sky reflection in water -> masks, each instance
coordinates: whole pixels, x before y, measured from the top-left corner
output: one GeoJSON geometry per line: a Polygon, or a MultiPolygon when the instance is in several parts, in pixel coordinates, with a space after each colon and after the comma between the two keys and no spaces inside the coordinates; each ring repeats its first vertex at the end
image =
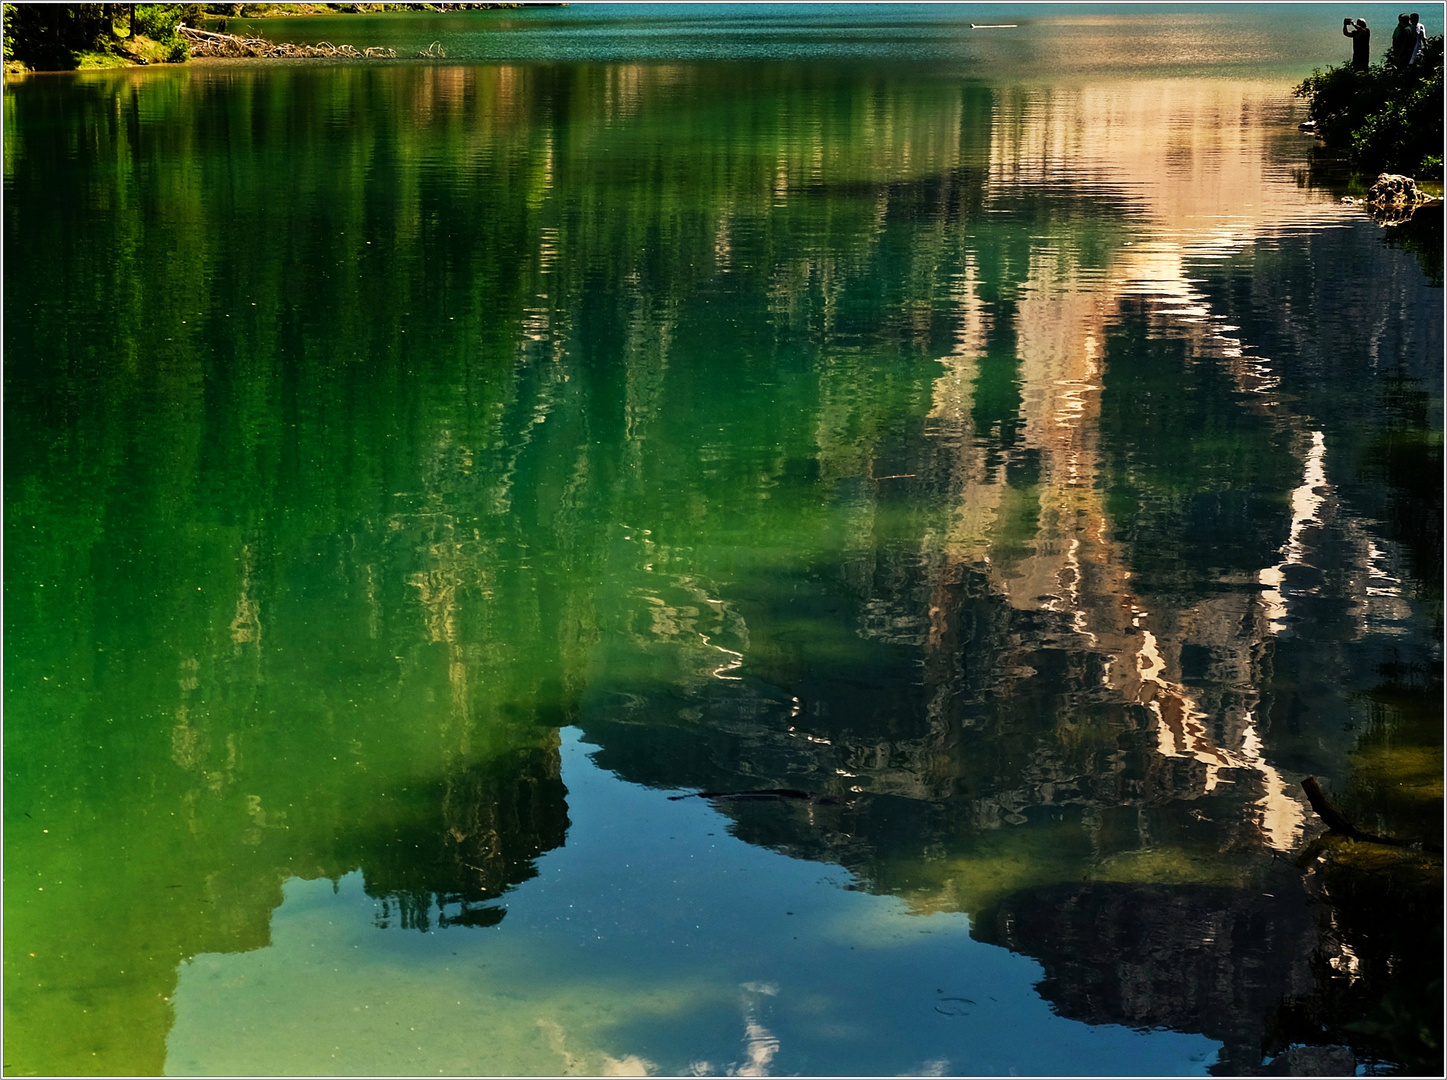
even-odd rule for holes
{"type": "Polygon", "coordinates": [[[1200,1036],[1081,1024],[1054,1016],[1033,988],[1041,969],[1033,961],[973,940],[964,914],[912,915],[899,900],[840,889],[846,876],[745,843],[727,833],[728,822],[702,802],[669,802],[663,793],[627,784],[593,766],[575,728],[563,732],[563,772],[574,825],[565,846],[538,859],[539,877],[507,895],[508,918],[496,929],[377,935],[378,901],[365,893],[355,872],[337,883],[291,881],[272,922],[272,946],[245,954],[205,954],[183,966],[166,1062],[169,1074],[380,1073],[622,1073],[707,1074],[1108,1074],[1128,1063],[1133,1074],[1199,1075],[1215,1056],[1217,1044],[1200,1036]],[[357,1013],[372,1013],[371,1023],[358,1027],[357,1013]]]}

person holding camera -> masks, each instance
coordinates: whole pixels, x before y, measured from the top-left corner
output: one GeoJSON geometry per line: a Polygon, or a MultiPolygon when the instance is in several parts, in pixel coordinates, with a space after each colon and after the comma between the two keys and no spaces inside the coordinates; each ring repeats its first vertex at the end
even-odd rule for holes
{"type": "Polygon", "coordinates": [[[1370,31],[1365,21],[1359,18],[1355,20],[1354,25],[1352,18],[1346,17],[1343,23],[1343,34],[1353,40],[1353,46],[1352,67],[1357,70],[1364,70],[1370,65],[1370,31]]]}

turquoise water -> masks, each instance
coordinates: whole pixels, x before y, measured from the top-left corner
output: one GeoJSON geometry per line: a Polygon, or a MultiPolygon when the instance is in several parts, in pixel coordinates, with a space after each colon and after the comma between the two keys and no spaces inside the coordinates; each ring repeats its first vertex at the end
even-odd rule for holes
{"type": "MultiPolygon", "coordinates": [[[[471,61],[640,62],[773,60],[937,63],[959,76],[1055,83],[1105,77],[1300,79],[1313,68],[1350,59],[1351,42],[1339,33],[1346,7],[1250,4],[719,4],[575,5],[430,15],[380,13],[346,20],[334,18],[227,19],[229,32],[254,34],[274,40],[392,47],[404,58],[439,40],[450,59],[471,61]]],[[[1351,7],[1352,18],[1365,18],[1378,36],[1379,52],[1386,48],[1398,11],[1380,3],[1351,7]]],[[[1427,12],[1429,33],[1441,32],[1440,17],[1427,12]]]]}
{"type": "Polygon", "coordinates": [[[1384,232],[1322,179],[1289,91],[1302,40],[1339,48],[1300,8],[1019,8],[1033,30],[968,71],[970,8],[753,9],[742,40],[736,12],[577,8],[284,21],[290,39],[393,44],[446,38],[449,63],[221,63],[25,79],[5,87],[5,1069],[16,1074],[688,1074],[1231,1074],[1283,1068],[1307,1054],[1352,1072],[1432,1065],[1414,1025],[1433,1016],[1441,864],[1324,846],[1299,784],[1310,773],[1365,828],[1441,842],[1441,215],[1384,232]],[[1193,68],[1134,68],[1137,45],[1186,31],[1193,68]],[[799,797],[702,798],[783,788],[799,797]]]}

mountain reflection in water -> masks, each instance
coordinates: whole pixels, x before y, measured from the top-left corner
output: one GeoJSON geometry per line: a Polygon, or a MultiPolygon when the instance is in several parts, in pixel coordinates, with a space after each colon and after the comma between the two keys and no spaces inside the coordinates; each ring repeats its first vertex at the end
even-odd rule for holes
{"type": "MultiPolygon", "coordinates": [[[[896,897],[909,914],[968,913],[976,939],[1039,959],[1055,1019],[1169,1031],[1220,1046],[1217,1072],[1276,1070],[1305,1042],[1365,1064],[1416,1060],[1377,1011],[1407,968],[1413,935],[1440,934],[1440,907],[1406,904],[1389,935],[1355,918],[1349,881],[1293,859],[1318,832],[1296,784],[1311,771],[1376,831],[1440,841],[1440,528],[1441,394],[1441,286],[1330,193],[1296,185],[1300,140],[1281,87],[1209,80],[1025,90],[882,66],[601,64],[473,67],[217,67],[23,83],[6,94],[6,1058],[20,1072],[161,1072],[180,969],[271,945],[273,910],[320,878],[360,884],[381,935],[335,938],[387,986],[387,958],[414,949],[451,993],[441,941],[521,941],[545,861],[566,857],[580,828],[563,775],[559,728],[574,726],[622,781],[669,790],[803,789],[840,802],[723,800],[688,812],[696,830],[719,814],[747,844],[848,873],[808,889],[896,897]]],[[[684,1068],[704,1060],[670,1034],[668,1015],[718,991],[637,980],[598,991],[554,954],[509,976],[563,989],[507,1022],[539,1033],[527,1057],[490,1057],[485,1042],[445,1065],[455,1071],[684,1068]]],[[[796,1059],[767,981],[740,976],[744,1052],[736,1070],[849,1072],[855,1057],[796,1059]]],[[[675,883],[638,864],[604,876],[663,910],[675,883]]],[[[287,1027],[257,1036],[300,1069],[309,998],[287,1027]]],[[[767,967],[741,919],[724,945],[767,967]]],[[[1013,1039],[1068,1039],[1039,1012],[1013,1039]]],[[[1135,1060],[1126,1039],[1092,1067],[1118,1073],[1135,1060]]],[[[387,1066],[411,1072],[410,1039],[398,1033],[387,1066]]],[[[363,1014],[335,1023],[381,1039],[363,1014]]],[[[938,1068],[900,1057],[877,1071],[938,1068]]],[[[906,1027],[875,1040],[908,1049],[906,1027]]]]}

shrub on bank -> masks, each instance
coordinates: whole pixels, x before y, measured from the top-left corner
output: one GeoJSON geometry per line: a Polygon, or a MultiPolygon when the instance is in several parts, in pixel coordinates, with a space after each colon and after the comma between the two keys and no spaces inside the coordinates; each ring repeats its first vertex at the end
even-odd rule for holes
{"type": "Polygon", "coordinates": [[[1370,172],[1399,172],[1425,179],[1442,179],[1443,127],[1443,36],[1429,38],[1417,65],[1400,65],[1390,60],[1357,71],[1348,64],[1317,71],[1295,88],[1295,96],[1310,99],[1310,117],[1327,146],[1343,152],[1353,163],[1370,172]]]}
{"type": "Polygon", "coordinates": [[[177,33],[176,27],[187,18],[193,5],[169,4],[136,4],[135,17],[132,26],[132,34],[149,38],[165,51],[165,60],[169,62],[180,62],[189,58],[189,46],[177,33]]]}

